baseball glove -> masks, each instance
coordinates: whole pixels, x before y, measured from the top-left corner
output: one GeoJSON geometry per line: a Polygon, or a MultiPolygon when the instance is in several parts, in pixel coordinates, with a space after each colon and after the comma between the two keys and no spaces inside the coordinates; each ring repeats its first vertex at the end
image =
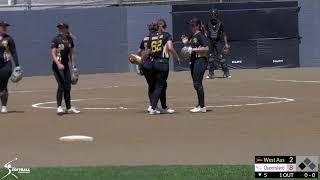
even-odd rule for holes
{"type": "Polygon", "coordinates": [[[73,67],[71,71],[71,83],[72,85],[76,85],[79,79],[79,70],[75,67],[73,67]]]}
{"type": "Polygon", "coordinates": [[[15,67],[12,74],[10,78],[13,83],[16,83],[20,81],[23,77],[23,71],[21,67],[19,66],[17,67],[15,67]]]}
{"type": "Polygon", "coordinates": [[[141,64],[142,61],[140,56],[139,56],[135,54],[131,54],[128,56],[128,60],[133,64],[141,64]]]}
{"type": "Polygon", "coordinates": [[[180,54],[183,59],[188,60],[190,59],[192,51],[192,47],[190,46],[184,46],[181,50],[180,54]]]}

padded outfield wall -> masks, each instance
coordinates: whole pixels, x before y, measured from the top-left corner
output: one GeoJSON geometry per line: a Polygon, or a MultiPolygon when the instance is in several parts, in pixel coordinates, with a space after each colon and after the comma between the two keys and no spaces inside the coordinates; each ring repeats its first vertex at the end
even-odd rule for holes
{"type": "Polygon", "coordinates": [[[52,75],[51,68],[50,47],[52,38],[57,34],[57,28],[55,27],[58,21],[64,21],[70,24],[71,30],[75,37],[76,50],[76,54],[80,70],[82,74],[102,73],[116,73],[132,71],[134,70],[133,66],[129,64],[127,58],[128,52],[136,52],[140,42],[147,33],[147,28],[146,24],[159,17],[166,19],[169,25],[168,31],[171,31],[171,6],[148,6],[144,7],[114,7],[92,8],[70,9],[57,9],[24,11],[0,11],[0,17],[13,24],[9,29],[10,34],[14,37],[17,47],[19,58],[27,76],[42,75],[52,75]]]}
{"type": "MultiPolygon", "coordinates": [[[[57,31],[55,27],[57,21],[67,21],[71,26],[73,34],[76,36],[75,42],[77,47],[77,58],[79,62],[80,69],[82,74],[99,73],[110,73],[134,71],[134,67],[127,62],[127,54],[130,52],[136,52],[141,39],[146,35],[147,31],[146,24],[155,19],[160,17],[168,20],[168,31],[172,33],[172,29],[177,29],[177,22],[173,28],[172,22],[175,17],[174,11],[177,11],[178,6],[164,5],[154,5],[150,6],[110,7],[93,8],[36,10],[30,11],[0,11],[0,17],[11,23],[10,32],[16,41],[20,60],[25,69],[26,75],[46,75],[51,74],[50,42],[57,31]]],[[[239,59],[249,58],[246,68],[266,67],[270,66],[269,62],[257,64],[257,53],[262,54],[267,60],[269,55],[273,55],[277,53],[281,55],[283,47],[286,47],[287,57],[294,59],[294,64],[287,67],[293,67],[297,65],[297,59],[299,59],[299,48],[300,50],[300,59],[299,63],[303,66],[320,66],[320,36],[318,35],[320,31],[320,2],[317,0],[300,0],[298,5],[295,0],[288,4],[291,7],[286,10],[288,16],[292,17],[290,23],[291,30],[284,29],[288,36],[281,34],[265,34],[269,37],[284,37],[283,44],[276,40],[268,39],[262,41],[252,38],[247,37],[248,34],[260,35],[266,32],[260,31],[255,32],[247,31],[241,32],[241,29],[229,32],[234,57],[229,60],[239,62],[239,59]],[[300,12],[295,14],[297,6],[301,7],[300,12]],[[299,17],[296,22],[294,19],[297,14],[299,17]],[[298,36],[302,37],[300,46],[298,36]],[[242,34],[247,36],[240,36],[242,34]],[[268,56],[264,55],[265,52],[268,56]]],[[[216,4],[218,8],[225,8],[222,17],[228,19],[235,19],[229,16],[235,13],[242,14],[244,18],[252,13],[257,13],[257,10],[252,10],[247,13],[243,13],[243,8],[238,11],[230,10],[231,6],[225,6],[216,4]]],[[[272,15],[274,12],[276,16],[282,13],[272,7],[258,12],[262,14],[272,15]]],[[[232,20],[229,21],[226,28],[238,29],[233,27],[232,20]]],[[[176,30],[173,34],[176,40],[179,35],[176,30]]],[[[202,6],[197,8],[205,7],[205,12],[210,6],[202,6]]],[[[255,26],[250,30],[257,30],[255,26]]],[[[181,31],[186,32],[185,27],[181,31]]],[[[189,14],[190,17],[195,14],[189,14]]]]}

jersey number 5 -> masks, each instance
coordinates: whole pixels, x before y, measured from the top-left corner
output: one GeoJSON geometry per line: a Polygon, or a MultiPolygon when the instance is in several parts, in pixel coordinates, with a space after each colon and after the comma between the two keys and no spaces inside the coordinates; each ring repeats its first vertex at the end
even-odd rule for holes
{"type": "Polygon", "coordinates": [[[157,40],[159,41],[152,41],[151,45],[152,51],[153,53],[157,52],[162,51],[162,40],[157,40]]]}

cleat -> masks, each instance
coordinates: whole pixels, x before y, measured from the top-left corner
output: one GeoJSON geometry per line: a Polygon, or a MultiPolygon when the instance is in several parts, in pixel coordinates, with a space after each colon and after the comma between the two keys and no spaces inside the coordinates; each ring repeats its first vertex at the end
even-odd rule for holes
{"type": "Polygon", "coordinates": [[[198,112],[206,113],[207,111],[206,107],[200,108],[200,106],[196,107],[190,110],[190,112],[195,113],[200,113],[198,112]]]}
{"type": "Polygon", "coordinates": [[[160,114],[160,111],[152,109],[151,110],[150,112],[149,110],[149,114],[152,115],[160,114]]]}
{"type": "Polygon", "coordinates": [[[2,106],[1,111],[1,113],[8,113],[7,107],[6,106],[2,106]]]}
{"type": "Polygon", "coordinates": [[[212,74],[210,74],[206,76],[206,79],[214,79],[214,75],[212,74]]]}
{"type": "Polygon", "coordinates": [[[60,115],[65,113],[65,112],[61,106],[60,105],[57,109],[57,114],[60,115]]]}
{"type": "Polygon", "coordinates": [[[176,111],[170,108],[165,108],[167,109],[160,109],[160,112],[163,114],[172,114],[176,111]]]}
{"type": "MultiPolygon", "coordinates": [[[[152,109],[152,106],[149,106],[147,110],[149,113],[152,109]]],[[[156,109],[157,111],[161,111],[160,110],[157,106],[156,109]]]]}
{"type": "Polygon", "coordinates": [[[68,115],[69,114],[79,114],[80,112],[78,109],[77,111],[75,107],[72,107],[66,111],[68,115]]]}

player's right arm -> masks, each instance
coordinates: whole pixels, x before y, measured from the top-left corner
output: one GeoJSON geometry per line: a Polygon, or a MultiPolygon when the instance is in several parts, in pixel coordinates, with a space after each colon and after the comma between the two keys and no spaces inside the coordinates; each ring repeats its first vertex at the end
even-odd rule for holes
{"type": "Polygon", "coordinates": [[[151,47],[152,39],[150,36],[149,39],[146,44],[145,49],[141,58],[142,62],[146,60],[151,54],[151,47]]]}
{"type": "Polygon", "coordinates": [[[144,40],[142,40],[139,47],[137,51],[137,55],[141,56],[143,51],[144,49],[145,51],[144,42],[145,44],[144,40]]]}
{"type": "Polygon", "coordinates": [[[57,55],[57,51],[58,47],[59,46],[56,38],[54,38],[51,45],[51,55],[55,64],[56,64],[59,70],[63,70],[64,68],[64,67],[61,63],[57,55]]]}

